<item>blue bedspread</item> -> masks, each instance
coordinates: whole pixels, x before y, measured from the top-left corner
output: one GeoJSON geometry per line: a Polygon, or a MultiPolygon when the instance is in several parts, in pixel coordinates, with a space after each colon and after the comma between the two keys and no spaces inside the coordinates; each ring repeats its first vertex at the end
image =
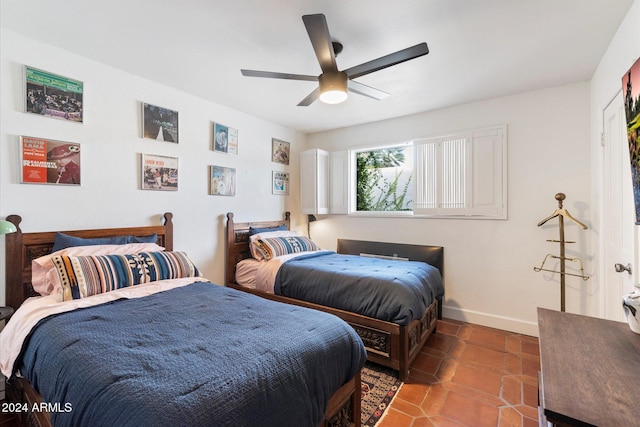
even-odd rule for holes
{"type": "Polygon", "coordinates": [[[328,400],[335,391],[354,376],[364,364],[366,356],[363,344],[351,327],[337,317],[313,310],[275,302],[204,281],[137,299],[121,300],[46,318],[35,329],[24,351],[20,371],[49,403],[60,403],[61,412],[52,414],[53,425],[61,426],[317,426],[323,418],[328,400]]]}
{"type": "Polygon", "coordinates": [[[329,251],[319,251],[288,260],[281,267],[276,277],[274,290],[276,294],[353,312],[370,317],[403,325],[407,325],[410,321],[420,319],[434,298],[440,298],[444,293],[442,278],[438,269],[428,264],[421,262],[394,260],[339,254],[329,251]]]}

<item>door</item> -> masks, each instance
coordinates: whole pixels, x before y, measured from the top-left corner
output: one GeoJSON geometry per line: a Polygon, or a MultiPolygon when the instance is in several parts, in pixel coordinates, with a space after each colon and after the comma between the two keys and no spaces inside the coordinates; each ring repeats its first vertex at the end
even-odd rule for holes
{"type": "Polygon", "coordinates": [[[635,277],[637,277],[636,269],[640,266],[634,264],[636,239],[634,206],[628,145],[626,135],[626,123],[622,92],[603,110],[603,161],[604,184],[603,189],[603,237],[604,247],[602,271],[603,277],[600,294],[603,305],[603,315],[605,319],[625,321],[625,317],[621,302],[623,297],[634,290],[635,277]],[[631,274],[627,270],[616,271],[616,263],[623,267],[630,266],[631,274]]]}

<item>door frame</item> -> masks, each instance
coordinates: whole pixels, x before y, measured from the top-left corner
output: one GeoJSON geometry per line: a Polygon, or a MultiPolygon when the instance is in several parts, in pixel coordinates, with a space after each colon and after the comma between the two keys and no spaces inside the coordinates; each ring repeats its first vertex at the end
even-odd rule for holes
{"type": "MultiPolygon", "coordinates": [[[[637,284],[638,272],[638,229],[635,225],[635,219],[634,214],[621,223],[628,223],[627,230],[622,235],[628,232],[632,240],[628,244],[628,259],[617,259],[609,250],[609,242],[606,236],[610,235],[611,231],[608,201],[608,184],[613,172],[619,174],[618,178],[625,179],[631,179],[629,164],[628,148],[623,148],[620,156],[619,169],[613,170],[609,168],[609,163],[611,144],[607,144],[605,135],[608,130],[607,116],[606,112],[612,107],[617,109],[621,133],[620,138],[624,140],[624,147],[627,143],[625,137],[626,121],[624,113],[624,102],[621,89],[602,109],[601,157],[602,173],[600,181],[601,188],[600,207],[601,216],[600,257],[599,305],[600,317],[611,320],[624,321],[621,304],[622,296],[633,290],[633,285],[637,284]],[[623,273],[612,273],[613,263],[632,264],[632,274],[628,277],[623,273]],[[626,276],[617,277],[617,274],[622,274],[626,276]]],[[[630,203],[633,208],[633,193],[631,188],[623,189],[624,184],[620,184],[620,201],[630,203]]],[[[623,218],[625,213],[622,207],[619,215],[623,218]]],[[[619,245],[623,246],[624,242],[620,239],[619,245]]]]}

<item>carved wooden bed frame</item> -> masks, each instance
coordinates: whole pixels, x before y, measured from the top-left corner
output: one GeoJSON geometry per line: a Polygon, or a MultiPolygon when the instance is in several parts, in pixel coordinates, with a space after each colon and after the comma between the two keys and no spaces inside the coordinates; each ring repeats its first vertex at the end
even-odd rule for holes
{"type": "MultiPolygon", "coordinates": [[[[29,297],[38,295],[33,289],[31,281],[31,261],[39,257],[51,253],[56,232],[41,232],[23,233],[20,227],[22,219],[19,215],[11,215],[6,218],[16,226],[17,232],[5,235],[6,255],[6,305],[16,309],[29,297]]],[[[357,427],[361,426],[360,421],[361,394],[360,373],[336,391],[329,401],[321,427],[339,427],[351,423],[357,427]]],[[[169,251],[173,251],[173,232],[172,213],[165,213],[162,217],[162,225],[120,228],[61,231],[66,234],[82,238],[92,238],[136,235],[134,236],[157,235],[157,244],[169,251]]],[[[27,403],[29,408],[42,402],[42,398],[24,378],[15,378],[8,382],[7,397],[9,401],[27,403]]],[[[45,412],[29,412],[22,415],[21,421],[24,425],[50,427],[51,423],[49,414],[45,412]]]]}
{"type": "MultiPolygon", "coordinates": [[[[316,309],[334,314],[349,323],[361,337],[367,349],[368,360],[397,370],[402,381],[407,379],[410,365],[417,356],[429,337],[436,329],[437,319],[442,317],[441,310],[441,302],[436,299],[426,310],[420,320],[414,320],[405,326],[330,307],[247,288],[238,285],[235,280],[236,264],[240,261],[251,257],[249,246],[249,228],[267,228],[283,226],[290,230],[290,213],[285,211],[284,220],[236,223],[232,212],[227,214],[227,252],[225,282],[227,286],[277,301],[316,309]]],[[[438,268],[444,278],[444,247],[374,242],[338,239],[337,253],[358,255],[362,253],[401,257],[416,261],[423,261],[438,268]]]]}

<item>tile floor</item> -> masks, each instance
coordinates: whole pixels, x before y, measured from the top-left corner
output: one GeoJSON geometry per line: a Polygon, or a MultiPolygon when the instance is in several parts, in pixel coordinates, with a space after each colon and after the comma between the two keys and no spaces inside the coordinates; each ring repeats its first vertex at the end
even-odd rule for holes
{"type": "Polygon", "coordinates": [[[445,319],[438,322],[437,333],[430,338],[412,365],[409,377],[377,427],[416,427],[433,426],[506,427],[517,426],[530,427],[538,426],[537,401],[537,377],[540,361],[537,338],[452,320],[445,319]]]}

